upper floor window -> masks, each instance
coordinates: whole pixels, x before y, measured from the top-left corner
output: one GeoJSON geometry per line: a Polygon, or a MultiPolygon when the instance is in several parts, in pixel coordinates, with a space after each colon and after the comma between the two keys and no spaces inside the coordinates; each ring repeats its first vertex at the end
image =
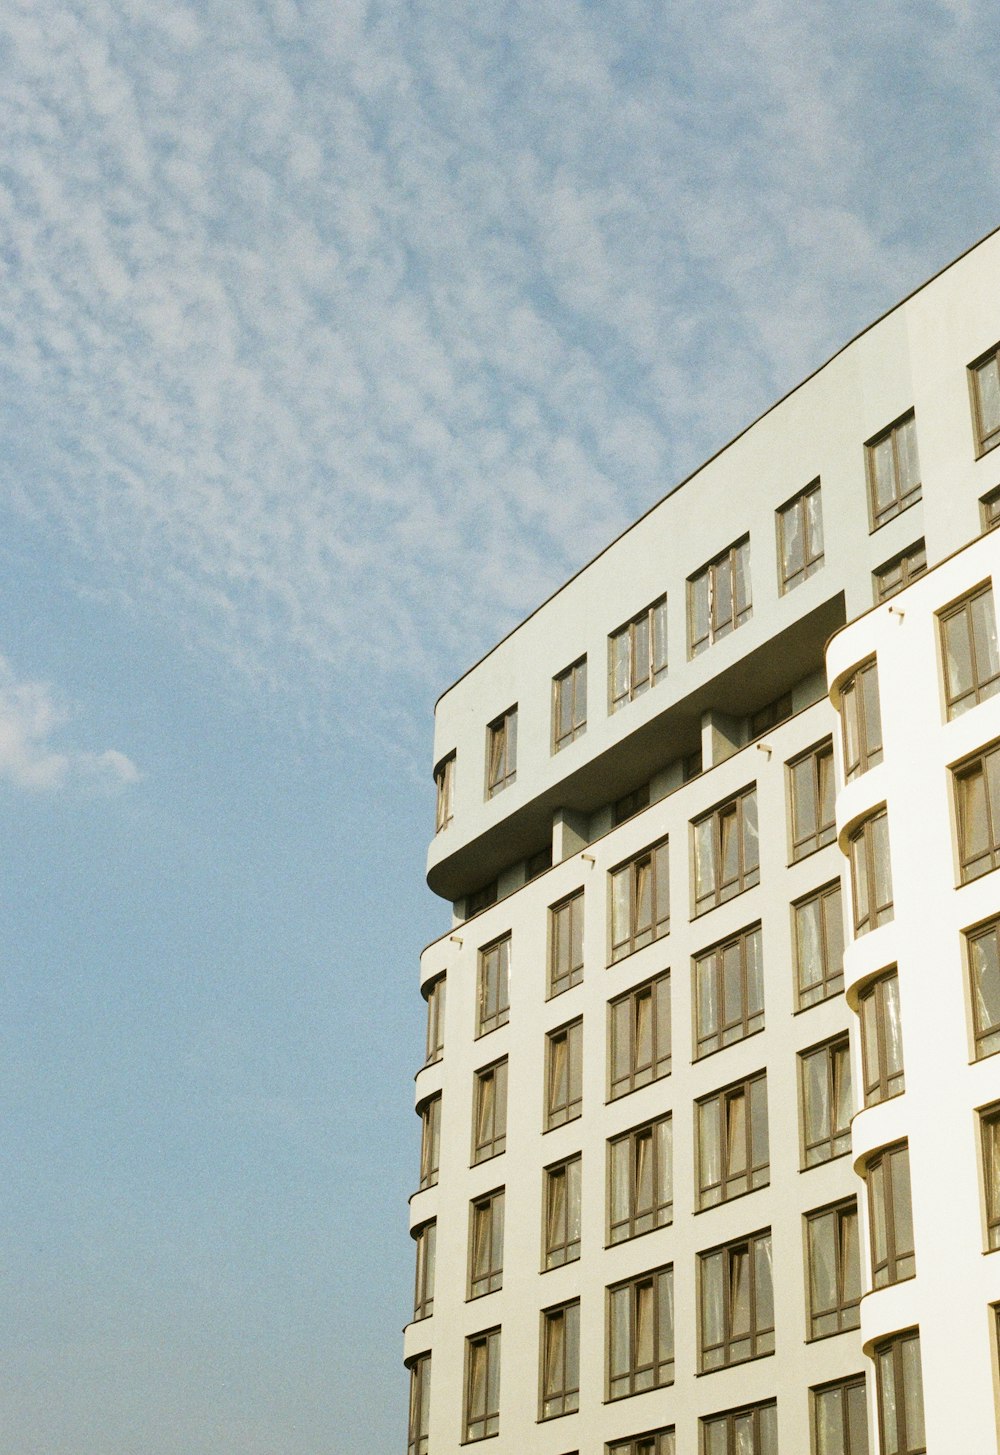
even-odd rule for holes
{"type": "Polygon", "coordinates": [[[791,805],[792,858],[796,860],[834,841],[835,835],[833,754],[832,741],[828,740],[798,757],[788,764],[791,805]]]}
{"type": "Polygon", "coordinates": [[[824,548],[820,482],[817,480],[777,512],[781,569],[781,591],[785,594],[823,566],[824,548]]]}
{"type": "Polygon", "coordinates": [[[906,588],[912,581],[925,573],[927,569],[927,558],[925,542],[921,539],[882,565],[873,572],[874,599],[876,604],[885,602],[906,588]]]}
{"type": "Polygon", "coordinates": [[[414,1313],[414,1320],[423,1319],[433,1313],[436,1254],[436,1220],[431,1220],[413,1231],[416,1244],[416,1259],[414,1313]]]}
{"type": "Polygon", "coordinates": [[[927,1451],[924,1419],[919,1336],[917,1329],[911,1329],[876,1345],[874,1351],[877,1384],[880,1448],[884,1455],[925,1455],[927,1451]]]}
{"type": "Polygon", "coordinates": [[[990,531],[1000,524],[1000,485],[985,494],[980,500],[981,527],[984,532],[990,531]]]}
{"type": "Polygon", "coordinates": [[[701,1418],[703,1455],[778,1455],[776,1401],[771,1401],[701,1418]]]}
{"type": "Polygon", "coordinates": [[[988,583],[939,615],[942,643],[947,717],[953,719],[1000,690],[1000,657],[997,645],[997,629],[992,586],[988,583]]]}
{"type": "Polygon", "coordinates": [[[607,1443],[605,1447],[606,1455],[675,1455],[674,1427],[665,1427],[632,1437],[607,1443]]]}
{"type": "Polygon", "coordinates": [[[506,1144],[507,1110],[507,1060],[505,1058],[475,1073],[473,1148],[472,1160],[474,1164],[487,1160],[503,1152],[506,1144]]]}
{"type": "Polygon", "coordinates": [[[969,366],[977,455],[982,455],[1000,443],[1000,345],[996,345],[969,366]]]}
{"type": "Polygon", "coordinates": [[[876,660],[873,658],[863,664],[843,683],[840,695],[845,779],[848,783],[882,761],[882,734],[878,680],[876,660]]]}
{"type": "Polygon", "coordinates": [[[747,535],[705,566],[688,580],[689,656],[694,657],[718,640],[750,619],[752,611],[750,565],[750,539],[747,535]]]}
{"type": "Polygon", "coordinates": [[[469,1272],[469,1298],[475,1298],[502,1288],[505,1210],[505,1190],[501,1187],[473,1200],[470,1207],[469,1272]]]}
{"type": "Polygon", "coordinates": [[[558,751],[585,733],[587,720],[587,660],[585,655],[553,679],[553,752],[558,751]]]}
{"type": "Polygon", "coordinates": [[[966,761],[953,771],[956,794],[957,820],[961,882],[965,883],[1000,866],[1000,744],[993,744],[989,749],[966,761]]]}
{"type": "Polygon", "coordinates": [[[583,979],[583,927],[584,891],[580,889],[559,903],[549,908],[549,980],[548,993],[550,998],[578,984],[583,979]]]}
{"type": "Polygon", "coordinates": [[[464,1439],[471,1442],[499,1433],[499,1404],[501,1332],[499,1327],[466,1338],[466,1358],[464,1439]]]}
{"type": "Polygon", "coordinates": [[[866,1385],[864,1373],[813,1389],[813,1421],[816,1455],[869,1455],[866,1385]]]}
{"type": "Polygon", "coordinates": [[[843,954],[844,940],[841,886],[838,880],[816,891],[794,904],[794,938],[799,1008],[805,1008],[841,992],[843,988],[843,954]]]}
{"type": "Polygon", "coordinates": [[[764,1071],[696,1102],[696,1124],[699,1210],[769,1184],[769,1150],[766,1078],[764,1071]]]}
{"type": "Polygon", "coordinates": [[[665,595],[616,631],[609,638],[610,662],[610,709],[613,713],[660,681],[667,674],[667,605],[665,595]]]}
{"type": "Polygon", "coordinates": [[[979,1113],[982,1143],[984,1183],[987,1231],[987,1245],[990,1250],[1000,1248],[1000,1105],[992,1105],[979,1113]]]}
{"type": "Polygon", "coordinates": [[[838,1156],[850,1150],[850,1122],[853,1111],[853,1101],[849,1041],[846,1034],[799,1055],[802,1102],[803,1167],[810,1167],[838,1156]]]}
{"type": "Polygon", "coordinates": [[[771,1235],[769,1228],[761,1232],[699,1255],[701,1333],[700,1370],[704,1373],[774,1352],[774,1316],[771,1235]]]}
{"type": "Polygon", "coordinates": [[[750,715],[748,722],[748,740],[754,740],[789,719],[793,714],[793,697],[791,693],[785,693],[765,704],[750,715]]]}
{"type": "Polygon", "coordinates": [[[865,820],[850,834],[849,848],[854,914],[854,936],[859,936],[893,919],[893,906],[887,810],[883,807],[865,820]]]}
{"type": "Polygon", "coordinates": [[[915,1262],[908,1146],[905,1141],[884,1150],[868,1160],[865,1169],[865,1178],[868,1192],[868,1209],[873,1288],[878,1289],[915,1276],[915,1262]]]}
{"type": "Polygon", "coordinates": [[[872,529],[878,527],[921,499],[921,478],[918,456],[914,413],[912,411],[867,443],[866,450],[872,529]]]}
{"type": "Polygon", "coordinates": [[[573,1412],[579,1408],[580,1301],[575,1299],[556,1307],[542,1312],[540,1419],[547,1419],[573,1412]]]}
{"type": "Polygon", "coordinates": [[[470,918],[495,904],[498,898],[498,881],[494,879],[470,894],[466,896],[465,913],[465,918],[470,918]]]}
{"type": "Polygon", "coordinates": [[[671,1223],[673,1209],[672,1186],[672,1119],[669,1114],[610,1140],[608,1145],[609,1198],[608,1241],[613,1244],[671,1223]]]}
{"type": "Polygon", "coordinates": [[[759,854],[756,788],[755,783],[735,797],[693,822],[695,873],[694,909],[696,914],[723,902],[759,882],[759,854]]]}
{"type": "Polygon", "coordinates": [[[427,991],[427,1007],[426,1064],[431,1064],[440,1060],[443,1054],[446,977],[441,975],[431,983],[427,991]]]}
{"type": "Polygon", "coordinates": [[[649,806],[650,796],[650,786],[648,782],[624,795],[613,803],[612,814],[612,820],[613,826],[617,827],[649,806]]]}
{"type": "Polygon", "coordinates": [[[453,817],[453,796],[456,755],[453,751],[439,764],[434,773],[436,789],[436,832],[440,832],[449,825],[453,817]]]}
{"type": "Polygon", "coordinates": [[[509,981],[511,937],[508,933],[498,940],[480,949],[478,963],[477,1036],[481,1036],[507,1023],[509,1016],[509,981]]]}
{"type": "Polygon", "coordinates": [[[441,1123],[442,1097],[440,1092],[425,1101],[418,1110],[421,1117],[422,1132],[419,1189],[423,1190],[436,1184],[438,1180],[440,1157],[441,1123]]]}
{"type": "Polygon", "coordinates": [[[671,1384],[674,1377],[674,1326],[673,1265],[657,1269],[608,1288],[608,1399],[612,1400],[671,1384]]]}
{"type": "Polygon", "coordinates": [[[696,1059],[762,1029],[764,1025],[764,1016],[761,929],[759,923],[707,951],[695,959],[696,1059]]]}
{"type": "Polygon", "coordinates": [[[968,932],[966,936],[968,950],[975,1049],[975,1059],[981,1059],[1000,1050],[1000,920],[995,919],[968,932]]]}
{"type": "Polygon", "coordinates": [[[430,1399],[431,1367],[431,1354],[427,1353],[416,1357],[410,1364],[410,1392],[407,1455],[428,1455],[430,1399]]]}
{"type": "Polygon", "coordinates": [[[671,1030],[670,977],[668,971],[609,1002],[610,1068],[609,1099],[615,1099],[670,1073],[671,1065],[671,1030]]]}
{"type": "Polygon", "coordinates": [[[544,1175],[545,1183],[544,1268],[549,1269],[580,1258],[582,1156],[577,1154],[545,1169],[544,1175]]]}
{"type": "Polygon", "coordinates": [[[487,757],[486,796],[490,799],[516,780],[517,726],[517,706],[516,704],[487,726],[487,757]]]}
{"type": "Polygon", "coordinates": [[[669,868],[667,839],[663,839],[611,871],[609,875],[611,898],[611,959],[612,963],[665,935],[669,929],[669,868]]]}
{"type": "Polygon", "coordinates": [[[547,1059],[545,1129],[547,1130],[579,1117],[582,1112],[582,1073],[583,1019],[578,1019],[547,1035],[547,1059]]]}
{"type": "Polygon", "coordinates": [[[899,1094],[905,1090],[899,1005],[899,982],[897,970],[892,970],[867,985],[860,994],[858,1007],[860,1019],[865,1106],[870,1106],[899,1094]]]}
{"type": "Polygon", "coordinates": [[[810,1338],[817,1339],[858,1327],[860,1319],[861,1280],[858,1223],[856,1200],[852,1198],[843,1203],[806,1215],[809,1296],[810,1338]]]}

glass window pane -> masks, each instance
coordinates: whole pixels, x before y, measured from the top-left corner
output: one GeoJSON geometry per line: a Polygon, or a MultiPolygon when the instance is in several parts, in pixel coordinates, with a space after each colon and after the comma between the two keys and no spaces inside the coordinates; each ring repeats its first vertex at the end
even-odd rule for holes
{"type": "Polygon", "coordinates": [[[975,596],[972,602],[972,621],[977,679],[981,685],[1000,673],[1000,662],[998,658],[996,618],[994,609],[992,589],[975,596]]]}

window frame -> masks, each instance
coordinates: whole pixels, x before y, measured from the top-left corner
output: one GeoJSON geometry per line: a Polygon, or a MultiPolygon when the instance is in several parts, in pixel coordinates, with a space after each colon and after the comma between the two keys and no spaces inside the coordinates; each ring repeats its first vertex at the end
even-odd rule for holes
{"type": "Polygon", "coordinates": [[[436,1064],[444,1057],[444,1020],[446,1008],[446,989],[447,973],[442,972],[426,985],[425,998],[427,1008],[426,1049],[425,1066],[436,1064]]]}
{"type": "Polygon", "coordinates": [[[696,1171],[695,1196],[697,1212],[718,1206],[770,1185],[769,1134],[766,1069],[762,1069],[694,1101],[696,1171]],[[714,1180],[707,1180],[704,1125],[712,1107],[716,1108],[719,1177],[714,1180]],[[739,1136],[732,1131],[731,1107],[735,1105],[737,1092],[743,1099],[742,1125],[743,1155],[742,1171],[728,1172],[733,1150],[731,1144],[739,1136]],[[755,1090],[759,1086],[763,1113],[755,1111],[755,1090]],[[757,1131],[763,1126],[763,1147],[758,1145],[757,1131]],[[742,1181],[747,1185],[729,1187],[742,1181]],[[762,1116],[762,1124],[757,1121],[758,1113],[762,1116]],[[718,1196],[711,1195],[717,1188],[718,1196]]]}
{"type": "Polygon", "coordinates": [[[434,1313],[434,1290],[436,1271],[436,1218],[431,1218],[414,1227],[410,1232],[415,1244],[414,1308],[413,1322],[421,1321],[434,1313]]]}
{"type": "Polygon", "coordinates": [[[610,633],[608,639],[608,713],[612,715],[656,685],[666,677],[668,669],[668,637],[667,596],[665,592],[630,619],[610,633]],[[617,678],[619,665],[623,667],[624,682],[620,691],[617,678]],[[626,654],[623,660],[619,655],[621,642],[625,643],[626,654]],[[645,675],[641,671],[643,653],[646,659],[645,675]],[[662,654],[657,656],[658,646],[662,654]]]}
{"type": "Polygon", "coordinates": [[[851,782],[883,761],[883,742],[877,657],[871,656],[856,667],[849,677],[844,680],[839,689],[841,728],[845,784],[851,782]],[[851,729],[853,723],[857,747],[856,754],[851,741],[851,729]],[[869,689],[865,679],[873,673],[873,694],[869,689]],[[877,728],[871,719],[873,705],[877,728]],[[872,741],[873,735],[877,735],[877,741],[872,741]]]}
{"type": "Polygon", "coordinates": [[[584,888],[580,887],[548,907],[548,926],[547,987],[546,1000],[552,999],[582,982],[584,973],[584,888]],[[567,948],[565,970],[558,969],[564,944],[567,948]],[[565,914],[568,918],[568,928],[562,928],[561,917],[565,914]]]}
{"type": "Polygon", "coordinates": [[[587,654],[583,655],[552,678],[552,730],[551,753],[555,754],[583,735],[587,726],[587,654]],[[568,685],[570,727],[564,732],[560,732],[564,695],[568,685]],[[579,715],[582,697],[582,719],[579,715]]]}
{"type": "Polygon", "coordinates": [[[775,1347],[773,1257],[771,1228],[768,1227],[697,1253],[698,1313],[698,1373],[705,1374],[742,1364],[773,1354],[775,1347]],[[710,1343],[706,1340],[706,1307],[708,1295],[706,1272],[710,1260],[720,1259],[720,1338],[710,1343]],[[738,1256],[746,1259],[748,1325],[745,1334],[734,1329],[734,1259],[738,1256]],[[758,1247],[762,1264],[770,1270],[771,1287],[765,1298],[758,1288],[758,1247]],[[758,1306],[762,1301],[765,1308],[770,1300],[771,1322],[758,1325],[758,1306]],[[748,1353],[734,1353],[735,1347],[744,1344],[749,1346],[748,1353]],[[716,1350],[721,1356],[717,1362],[710,1357],[716,1350]]]}
{"type": "Polygon", "coordinates": [[[672,1073],[672,1018],[670,969],[665,970],[608,1001],[608,1082],[607,1101],[612,1102],[672,1073]],[[641,1065],[637,1063],[642,1032],[640,1021],[640,1005],[649,998],[649,1060],[641,1065]],[[623,1027],[619,1008],[627,1006],[627,1056],[619,1056],[618,1037],[623,1027]],[[615,1074],[621,1059],[627,1059],[628,1071],[624,1074],[615,1074]]]}
{"type": "Polygon", "coordinates": [[[785,595],[822,568],[825,559],[822,508],[821,481],[819,476],[776,510],[776,518],[778,545],[778,565],[779,595],[785,595]],[[789,571],[786,550],[786,518],[796,509],[800,517],[798,527],[802,540],[802,565],[793,571],[789,571]],[[809,514],[806,502],[815,495],[819,503],[817,512],[819,547],[818,552],[813,547],[814,528],[810,525],[809,514]]]}
{"type": "Polygon", "coordinates": [[[463,1410],[464,1444],[499,1434],[499,1404],[501,1349],[501,1327],[498,1325],[465,1337],[465,1356],[463,1410]],[[482,1410],[477,1402],[474,1409],[475,1354],[481,1348],[485,1351],[482,1387],[482,1410]]]}
{"type": "Polygon", "coordinates": [[[675,1455],[675,1426],[654,1429],[621,1439],[606,1442],[604,1447],[605,1455],[675,1455]]]}
{"type": "Polygon", "coordinates": [[[509,930],[478,949],[477,965],[477,1012],[476,1035],[477,1040],[508,1023],[510,1006],[509,995],[512,934],[509,930]],[[495,985],[491,957],[495,951],[496,957],[495,985]]]}
{"type": "Polygon", "coordinates": [[[846,939],[844,921],[842,884],[839,876],[791,903],[793,951],[795,964],[797,1010],[804,1010],[842,993],[844,988],[843,956],[846,939]],[[805,935],[800,932],[800,918],[814,904],[818,906],[818,945],[821,977],[804,985],[803,974],[805,963],[803,949],[805,935]],[[839,929],[839,960],[834,968],[836,945],[830,934],[833,924],[839,929]]]}
{"type": "Polygon", "coordinates": [[[786,762],[788,791],[790,846],[791,850],[790,862],[795,863],[836,841],[835,805],[835,784],[832,735],[786,762]],[[807,792],[811,795],[811,809],[815,826],[811,833],[797,834],[797,819],[800,806],[797,771],[809,764],[807,792]],[[829,788],[828,818],[824,818],[825,797],[823,790],[824,766],[829,788]]]}
{"type": "Polygon", "coordinates": [[[508,1058],[504,1056],[474,1071],[472,1147],[470,1165],[475,1166],[503,1154],[506,1149],[508,1079],[508,1058]],[[488,1085],[490,1089],[488,1100],[486,1089],[488,1085]]]}
{"type": "Polygon", "coordinates": [[[914,581],[926,574],[928,567],[925,537],[920,537],[909,546],[884,562],[872,572],[874,605],[883,604],[902,592],[914,581]],[[899,573],[898,583],[886,585],[892,574],[898,567],[899,573]]]}
{"type": "Polygon", "coordinates": [[[762,931],[761,923],[757,921],[701,951],[692,958],[694,1022],[694,1060],[699,1060],[764,1029],[765,1015],[762,931]],[[735,948],[739,950],[740,1004],[740,1018],[723,1022],[726,1006],[726,952],[735,948]],[[717,1028],[707,1033],[702,1033],[704,1000],[701,967],[711,962],[710,988],[713,1004],[709,1007],[711,1022],[717,1028]],[[747,949],[752,937],[756,937],[755,966],[750,966],[747,949]],[[750,1000],[753,992],[758,996],[756,1001],[750,1000]]]}
{"type": "Polygon", "coordinates": [[[990,532],[1000,524],[1000,486],[996,486],[979,498],[981,530],[983,534],[990,532]]]}
{"type": "Polygon", "coordinates": [[[909,1171],[908,1140],[904,1139],[880,1149],[865,1159],[864,1176],[868,1206],[869,1246],[872,1290],[879,1290],[915,1277],[915,1249],[897,1246],[901,1242],[899,1226],[902,1218],[909,1222],[911,1242],[915,1241],[913,1237],[912,1195],[909,1171]],[[907,1206],[904,1213],[897,1205],[900,1189],[896,1185],[897,1175],[892,1165],[895,1158],[905,1158],[905,1172],[899,1178],[900,1184],[905,1180],[907,1206]],[[879,1224],[879,1197],[882,1203],[881,1210],[885,1241],[885,1257],[878,1256],[877,1243],[879,1224]],[[886,1168],[881,1180],[881,1194],[877,1191],[871,1175],[886,1168]]]}
{"type": "Polygon", "coordinates": [[[696,918],[758,885],[760,880],[759,821],[757,810],[757,785],[756,780],[690,821],[692,864],[692,918],[696,918]],[[736,852],[736,873],[726,878],[725,824],[730,817],[734,818],[733,832],[736,852]],[[711,888],[700,889],[702,859],[711,860],[711,888]],[[709,826],[710,838],[705,855],[701,851],[699,832],[705,824],[709,826]],[[752,822],[748,821],[748,804],[753,800],[752,822]],[[752,844],[756,850],[756,856],[748,852],[752,844]]]}
{"type": "Polygon", "coordinates": [[[916,435],[915,409],[911,407],[865,442],[866,475],[868,490],[870,533],[875,531],[920,501],[922,497],[922,472],[919,461],[919,448],[916,435]],[[887,440],[891,445],[893,499],[886,505],[879,508],[877,501],[876,478],[876,452],[887,440]],[[906,490],[902,490],[900,440],[902,431],[912,423],[914,459],[920,479],[906,490]]]}
{"type": "Polygon", "coordinates": [[[849,1035],[846,1030],[797,1053],[799,1092],[801,1151],[800,1168],[804,1171],[849,1153],[851,1140],[850,1122],[854,1107],[853,1082],[849,1035]],[[809,1062],[821,1058],[823,1062],[827,1116],[827,1127],[823,1136],[809,1138],[810,1109],[810,1091],[809,1062]],[[837,1112],[845,1095],[844,1074],[846,1070],[846,1099],[850,1108],[846,1125],[837,1125],[837,1112]]]}
{"type": "Polygon", "coordinates": [[[997,621],[992,579],[989,578],[937,613],[938,621],[946,721],[951,721],[1000,691],[1000,647],[998,643],[997,621]],[[966,640],[973,684],[964,692],[952,691],[948,662],[949,658],[946,632],[948,623],[962,615],[966,617],[966,640]],[[989,676],[981,677],[977,657],[974,619],[972,614],[975,602],[989,596],[994,652],[998,658],[998,670],[989,676]]]}
{"type": "Polygon", "coordinates": [[[870,1448],[866,1374],[862,1372],[812,1387],[810,1391],[810,1421],[812,1440],[812,1450],[819,1455],[819,1401],[829,1395],[840,1394],[840,1417],[842,1434],[841,1449],[836,1455],[869,1455],[870,1448]],[[863,1448],[855,1450],[852,1443],[850,1404],[850,1393],[861,1388],[861,1406],[864,1414],[865,1434],[865,1443],[863,1448]]]}
{"type": "Polygon", "coordinates": [[[499,1291],[503,1285],[505,1222],[505,1186],[501,1185],[471,1199],[469,1207],[467,1302],[499,1291]],[[485,1266],[480,1269],[478,1255],[481,1250],[486,1254],[485,1266]]]}
{"type": "Polygon", "coordinates": [[[654,1389],[674,1384],[675,1343],[675,1317],[673,1287],[673,1264],[669,1263],[606,1286],[606,1401],[610,1402],[654,1389]],[[652,1358],[641,1366],[636,1362],[638,1325],[640,1316],[638,1294],[647,1287],[650,1291],[650,1325],[652,1358]],[[614,1362],[616,1342],[615,1321],[616,1298],[623,1294],[627,1315],[627,1326],[622,1337],[626,1368],[620,1373],[615,1372],[614,1362]],[[662,1315],[664,1297],[669,1308],[669,1330],[662,1315]],[[659,1347],[665,1330],[669,1349],[659,1347]],[[644,1376],[648,1373],[651,1382],[646,1383],[644,1376]]]}
{"type": "Polygon", "coordinates": [[[545,1042],[545,1098],[542,1129],[547,1132],[577,1119],[582,1115],[583,1085],[582,1069],[583,1049],[583,1019],[582,1014],[547,1032],[545,1042]],[[555,1053],[556,1046],[565,1041],[565,1099],[558,1100],[559,1088],[555,1053]]]}
{"type": "Polygon", "coordinates": [[[687,579],[688,660],[692,660],[717,642],[733,632],[752,618],[752,577],[750,547],[750,532],[746,533],[701,567],[687,579]],[[719,619],[716,609],[721,599],[720,588],[728,596],[730,615],[719,619]],[[703,608],[706,631],[696,636],[699,615],[703,608]],[[738,586],[741,576],[744,590],[743,606],[739,606],[738,586]],[[705,582],[705,601],[700,603],[701,581],[705,582]]]}
{"type": "Polygon", "coordinates": [[[903,1056],[898,967],[892,965],[864,984],[858,993],[858,1020],[861,1048],[864,1108],[873,1106],[902,1094],[905,1089],[905,1065],[903,1056]],[[887,1025],[895,1015],[896,1037],[899,1048],[899,1070],[889,1070],[887,1025]],[[889,985],[895,985],[895,1012],[887,1004],[889,985]],[[870,1002],[872,1009],[870,1022],[865,1011],[870,1002]],[[874,1046],[870,1031],[874,1031],[874,1046]]]}
{"type": "Polygon", "coordinates": [[[432,1353],[428,1351],[415,1356],[407,1362],[410,1373],[410,1387],[407,1455],[429,1455],[429,1425],[431,1370],[432,1353]]]}
{"type": "Polygon", "coordinates": [[[973,1060],[982,1060],[1000,1051],[1000,917],[993,916],[966,930],[963,936],[966,948],[967,982],[969,989],[973,1038],[973,1060]],[[975,948],[980,942],[991,939],[993,944],[992,967],[988,965],[984,967],[995,981],[994,993],[997,1001],[997,1020],[985,1025],[983,1013],[988,997],[983,994],[982,985],[985,976],[977,973],[975,948]]]}
{"type": "Polygon", "coordinates": [[[576,1297],[542,1310],[540,1314],[539,1367],[539,1421],[546,1421],[576,1412],[579,1408],[580,1382],[580,1298],[576,1297]],[[561,1384],[550,1383],[550,1359],[560,1365],[561,1384]],[[561,1346],[553,1349],[554,1333],[557,1323],[560,1329],[561,1346]]]}
{"type": "Polygon", "coordinates": [[[543,1168],[542,1272],[579,1260],[581,1252],[582,1208],[582,1152],[579,1151],[543,1168]],[[560,1216],[554,1194],[558,1178],[562,1178],[562,1211],[560,1216]],[[557,1220],[561,1226],[555,1227],[557,1220]]]}
{"type": "Polygon", "coordinates": [[[517,727],[518,705],[516,702],[486,725],[485,800],[491,800],[516,781],[517,761],[517,727]]]}
{"type": "Polygon", "coordinates": [[[997,343],[980,355],[967,366],[974,439],[975,456],[978,460],[1000,444],[1000,426],[988,431],[984,429],[982,398],[979,375],[982,370],[992,363],[1000,377],[1000,343],[997,343]]]}
{"type": "Polygon", "coordinates": [[[777,1455],[777,1404],[774,1398],[742,1405],[735,1408],[699,1417],[700,1455],[712,1455],[710,1444],[710,1426],[723,1423],[725,1428],[726,1455],[741,1455],[737,1448],[735,1421],[750,1416],[752,1423],[751,1433],[753,1445],[752,1455],[777,1455]],[[761,1417],[765,1411],[772,1414],[771,1432],[761,1430],[761,1417]],[[763,1444],[764,1440],[768,1440],[768,1448],[763,1444]]]}
{"type": "Polygon", "coordinates": [[[894,906],[890,843],[887,806],[883,803],[867,814],[855,826],[848,835],[848,856],[850,872],[853,928],[856,939],[894,920],[894,906]],[[885,884],[889,898],[883,901],[878,900],[877,834],[884,834],[885,862],[885,884]],[[864,891],[865,914],[858,913],[862,902],[859,891],[862,887],[864,891]],[[875,827],[884,824],[884,830],[875,827]]]}
{"type": "Polygon", "coordinates": [[[434,770],[434,780],[436,787],[435,835],[440,833],[450,825],[454,817],[454,780],[457,756],[457,750],[452,749],[437,765],[434,770]]]}
{"type": "Polygon", "coordinates": [[[608,966],[612,965],[669,934],[670,923],[669,836],[663,836],[608,870],[609,926],[608,966]],[[639,924],[645,894],[644,873],[648,881],[648,924],[639,924]],[[627,929],[619,924],[619,906],[626,906],[625,917],[627,929]],[[624,878],[623,899],[618,896],[618,882],[624,878]],[[623,938],[615,939],[622,927],[625,931],[623,938]]]}
{"type": "Polygon", "coordinates": [[[994,741],[973,753],[951,768],[960,885],[967,884],[1000,867],[1000,742],[994,741]],[[982,783],[982,814],[986,836],[986,847],[972,853],[967,841],[970,827],[967,798],[963,785],[978,773],[982,783]]]}
{"type": "Polygon", "coordinates": [[[803,1214],[806,1251],[806,1286],[808,1333],[806,1342],[814,1342],[859,1328],[862,1292],[860,1223],[856,1196],[852,1196],[803,1214]],[[831,1219],[833,1226],[832,1280],[835,1286],[834,1303],[826,1308],[816,1308],[815,1273],[820,1261],[817,1257],[813,1229],[831,1219]],[[848,1282],[851,1270],[851,1250],[846,1246],[849,1238],[853,1238],[853,1253],[854,1289],[849,1288],[848,1282]],[[835,1327],[819,1327],[821,1321],[835,1319],[835,1327]]]}
{"type": "Polygon", "coordinates": [[[985,1252],[993,1252],[1000,1248],[1000,1102],[994,1102],[977,1110],[979,1129],[979,1141],[982,1165],[983,1205],[985,1214],[986,1244],[985,1252]]]}
{"type": "Polygon", "coordinates": [[[876,1404],[880,1450],[887,1450],[884,1358],[889,1355],[892,1371],[894,1414],[896,1425],[896,1455],[927,1455],[926,1432],[924,1427],[922,1441],[919,1432],[907,1429],[907,1405],[912,1402],[912,1392],[909,1398],[906,1386],[906,1368],[903,1362],[903,1345],[912,1342],[916,1343],[916,1369],[920,1415],[920,1425],[924,1426],[922,1370],[918,1329],[914,1327],[896,1334],[875,1344],[872,1353],[876,1376],[876,1404]]]}
{"type": "Polygon", "coordinates": [[[443,1098],[443,1093],[439,1091],[423,1099],[416,1108],[421,1120],[422,1131],[421,1136],[420,1177],[417,1191],[422,1191],[437,1184],[440,1170],[441,1126],[443,1098]]]}
{"type": "Polygon", "coordinates": [[[607,1189],[606,1204],[605,1247],[611,1247],[673,1223],[673,1112],[667,1112],[617,1134],[607,1139],[606,1164],[607,1189]],[[623,1148],[624,1213],[616,1217],[616,1161],[619,1148],[623,1148]],[[640,1205],[640,1199],[644,1194],[644,1162],[639,1147],[648,1143],[648,1206],[640,1205]]]}

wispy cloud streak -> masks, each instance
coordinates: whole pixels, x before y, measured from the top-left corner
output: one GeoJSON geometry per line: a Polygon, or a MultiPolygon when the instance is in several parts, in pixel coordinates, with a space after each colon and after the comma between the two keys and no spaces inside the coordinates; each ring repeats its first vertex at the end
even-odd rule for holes
{"type": "Polygon", "coordinates": [[[18,679],[9,664],[0,656],[0,779],[22,789],[43,792],[60,790],[72,784],[91,790],[107,790],[137,783],[141,776],[133,760],[113,748],[97,752],[56,746],[59,732],[70,720],[70,711],[57,698],[48,683],[18,679]]]}

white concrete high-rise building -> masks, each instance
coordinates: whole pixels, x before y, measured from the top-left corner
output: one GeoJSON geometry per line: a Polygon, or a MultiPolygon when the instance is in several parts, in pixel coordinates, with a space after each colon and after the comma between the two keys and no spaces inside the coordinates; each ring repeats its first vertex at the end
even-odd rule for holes
{"type": "Polygon", "coordinates": [[[454,906],[453,923],[421,957],[429,1036],[415,1091],[422,1132],[419,1185],[409,1204],[417,1267],[414,1319],[404,1333],[411,1388],[409,1455],[447,1455],[480,1438],[518,1455],[999,1455],[1000,1142],[1000,667],[993,581],[1000,567],[1000,329],[1000,233],[993,234],[869,328],[632,526],[442,695],[436,711],[437,830],[429,851],[428,884],[454,906]]]}

